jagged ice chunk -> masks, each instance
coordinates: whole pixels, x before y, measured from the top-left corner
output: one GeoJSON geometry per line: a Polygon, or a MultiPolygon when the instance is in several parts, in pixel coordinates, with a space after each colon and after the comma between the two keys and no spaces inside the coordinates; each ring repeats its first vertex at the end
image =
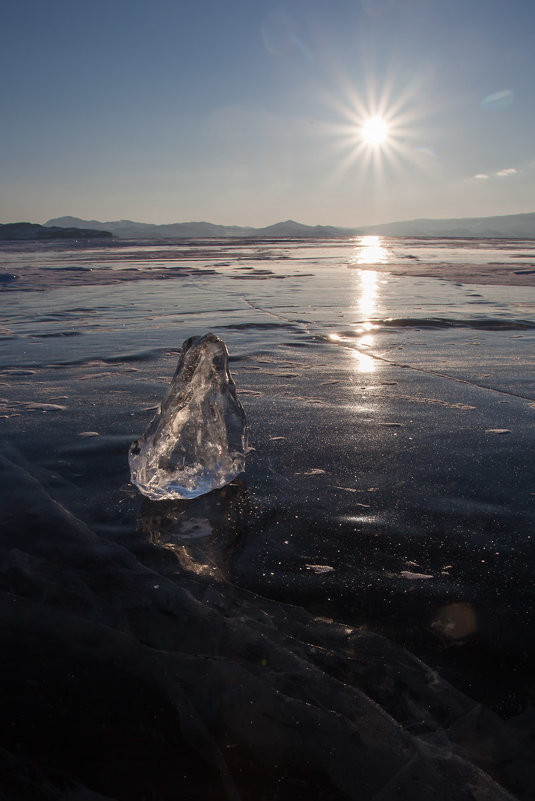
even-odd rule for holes
{"type": "Polygon", "coordinates": [[[236,394],[236,388],[228,367],[228,352],[224,342],[211,332],[201,337],[193,337],[184,342],[174,376],[156,415],[141,438],[132,444],[129,451],[129,462],[132,481],[144,495],[154,500],[182,499],[193,498],[225,485],[244,470],[247,439],[245,414],[236,394]]]}

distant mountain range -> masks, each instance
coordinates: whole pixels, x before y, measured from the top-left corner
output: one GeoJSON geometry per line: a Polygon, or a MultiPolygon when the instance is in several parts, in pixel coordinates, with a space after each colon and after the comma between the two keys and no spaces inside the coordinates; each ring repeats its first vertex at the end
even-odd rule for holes
{"type": "Polygon", "coordinates": [[[108,237],[112,236],[111,232],[101,229],[97,230],[82,228],[78,226],[62,227],[48,224],[44,226],[35,223],[23,222],[16,223],[0,224],[0,241],[15,240],[35,240],[97,238],[108,237]]]}
{"type": "Polygon", "coordinates": [[[522,214],[477,218],[439,219],[420,219],[376,225],[357,230],[357,233],[364,233],[388,236],[419,237],[451,237],[506,238],[535,238],[535,212],[522,214]]]}
{"type": "Polygon", "coordinates": [[[433,237],[531,238],[535,238],[535,213],[478,218],[443,219],[421,219],[352,228],[344,228],[332,226],[309,226],[290,220],[261,228],[218,225],[206,222],[173,223],[161,225],[124,220],[108,222],[81,219],[67,216],[49,220],[45,225],[71,229],[79,228],[112,233],[116,238],[125,239],[204,238],[235,237],[282,238],[331,238],[371,234],[390,236],[433,237]]]}
{"type": "Polygon", "coordinates": [[[238,237],[290,238],[313,237],[326,238],[353,235],[354,229],[329,226],[310,226],[290,220],[261,228],[219,225],[207,222],[193,222],[164,224],[160,225],[123,220],[107,222],[102,222],[95,220],[88,221],[69,216],[49,220],[44,226],[58,226],[81,227],[111,231],[114,236],[123,239],[199,238],[238,237]]]}

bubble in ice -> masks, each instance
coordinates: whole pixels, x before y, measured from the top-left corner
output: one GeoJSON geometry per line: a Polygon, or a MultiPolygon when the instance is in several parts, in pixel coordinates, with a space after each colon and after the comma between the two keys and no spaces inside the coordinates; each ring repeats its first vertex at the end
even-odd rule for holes
{"type": "Polygon", "coordinates": [[[129,452],[129,462],[132,481],[144,495],[154,500],[183,499],[193,498],[224,486],[244,470],[247,437],[245,413],[237,396],[236,388],[228,367],[228,352],[224,342],[211,332],[201,337],[192,337],[184,342],[174,376],[154,418],[141,438],[132,443],[129,452]]]}

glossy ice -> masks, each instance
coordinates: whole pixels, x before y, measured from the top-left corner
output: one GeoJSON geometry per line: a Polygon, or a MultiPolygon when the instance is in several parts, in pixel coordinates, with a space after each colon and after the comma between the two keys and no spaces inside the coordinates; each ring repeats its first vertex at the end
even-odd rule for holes
{"type": "Polygon", "coordinates": [[[2,246],[3,269],[21,276],[4,287],[0,343],[0,426],[27,456],[64,477],[88,498],[90,521],[139,552],[147,536],[175,550],[187,570],[206,574],[217,569],[261,597],[275,597],[394,637],[434,663],[465,659],[482,694],[513,715],[532,688],[535,641],[530,613],[533,606],[533,450],[535,446],[535,287],[477,284],[478,264],[507,263],[514,275],[535,270],[535,242],[363,239],[342,241],[114,243],[101,248],[2,246]],[[144,503],[127,479],[125,451],[147,426],[177,364],[179,342],[210,330],[225,340],[248,420],[252,450],[243,480],[186,504],[144,503]],[[440,265],[464,264],[466,279],[447,279],[440,265]],[[428,276],[395,274],[398,265],[424,264],[428,276]],[[470,661],[474,653],[485,667],[478,672],[470,661]],[[105,280],[125,279],[111,286],[98,283],[100,272],[105,280]],[[200,558],[200,542],[206,543],[207,559],[200,558]]]}

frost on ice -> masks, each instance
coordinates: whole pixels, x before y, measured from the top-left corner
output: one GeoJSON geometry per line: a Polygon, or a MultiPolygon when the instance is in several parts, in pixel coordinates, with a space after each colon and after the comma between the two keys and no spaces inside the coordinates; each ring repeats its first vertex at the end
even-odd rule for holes
{"type": "Polygon", "coordinates": [[[228,367],[228,352],[224,342],[211,332],[201,337],[193,337],[184,342],[173,379],[156,415],[141,438],[132,444],[129,451],[129,462],[132,481],[144,495],[154,500],[182,499],[193,498],[225,485],[244,470],[247,441],[245,413],[237,397],[236,388],[228,367]]]}

